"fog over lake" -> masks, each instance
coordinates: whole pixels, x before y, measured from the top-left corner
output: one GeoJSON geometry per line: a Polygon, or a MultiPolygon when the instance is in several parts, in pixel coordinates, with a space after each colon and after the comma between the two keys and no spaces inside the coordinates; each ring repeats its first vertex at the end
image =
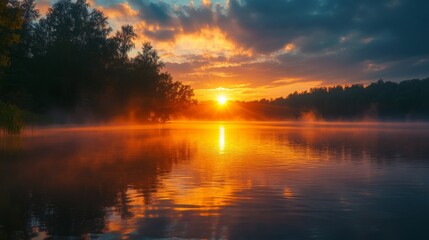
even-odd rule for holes
{"type": "Polygon", "coordinates": [[[26,238],[65,237],[109,239],[175,238],[260,239],[429,239],[427,228],[429,212],[429,125],[416,123],[301,123],[276,122],[174,122],[160,125],[133,126],[38,128],[25,130],[21,136],[6,135],[0,137],[0,237],[26,238]]]}

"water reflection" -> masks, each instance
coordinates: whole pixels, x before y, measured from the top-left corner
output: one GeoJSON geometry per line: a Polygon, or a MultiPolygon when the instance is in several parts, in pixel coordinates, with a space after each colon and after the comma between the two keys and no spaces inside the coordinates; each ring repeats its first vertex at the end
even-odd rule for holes
{"type": "Polygon", "coordinates": [[[307,239],[391,239],[416,238],[423,236],[426,217],[429,213],[429,163],[427,157],[429,153],[429,132],[427,127],[399,129],[395,127],[363,126],[311,126],[268,124],[182,124],[146,127],[63,129],[45,129],[20,137],[1,137],[0,145],[0,239],[52,236],[81,236],[108,238],[161,238],[165,237],[255,239],[278,238],[307,239]]]}
{"type": "Polygon", "coordinates": [[[219,129],[219,154],[223,154],[224,153],[225,143],[225,130],[224,126],[220,126],[219,129]]]}

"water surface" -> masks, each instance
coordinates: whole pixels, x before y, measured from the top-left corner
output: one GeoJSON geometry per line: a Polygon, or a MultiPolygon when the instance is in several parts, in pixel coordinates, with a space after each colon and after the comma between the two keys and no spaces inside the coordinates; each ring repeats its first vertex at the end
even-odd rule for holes
{"type": "Polygon", "coordinates": [[[22,136],[0,136],[0,239],[12,239],[58,237],[113,239],[171,238],[224,239],[429,239],[428,227],[429,205],[429,126],[424,124],[341,124],[266,123],[179,122],[153,126],[48,128],[29,130],[22,136]]]}

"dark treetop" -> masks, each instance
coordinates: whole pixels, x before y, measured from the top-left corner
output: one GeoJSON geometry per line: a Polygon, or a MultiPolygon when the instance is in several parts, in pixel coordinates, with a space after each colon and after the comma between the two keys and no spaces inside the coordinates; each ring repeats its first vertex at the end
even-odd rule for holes
{"type": "MultiPolygon", "coordinates": [[[[162,71],[164,64],[150,44],[145,42],[135,57],[131,58],[127,55],[134,47],[135,33],[132,26],[126,25],[112,35],[111,29],[103,12],[89,7],[85,0],[62,0],[53,5],[45,17],[38,19],[39,14],[35,7],[34,0],[25,0],[17,2],[10,0],[2,5],[0,11],[7,11],[8,15],[2,15],[2,22],[8,26],[6,30],[15,41],[8,40],[6,44],[1,44],[1,53],[0,100],[39,114],[56,117],[55,121],[105,120],[117,117],[130,118],[141,121],[165,121],[173,114],[193,103],[193,91],[189,86],[173,80],[170,74],[162,71]],[[5,17],[9,21],[3,21],[5,17]]],[[[2,32],[2,42],[6,41],[2,32]]]]}

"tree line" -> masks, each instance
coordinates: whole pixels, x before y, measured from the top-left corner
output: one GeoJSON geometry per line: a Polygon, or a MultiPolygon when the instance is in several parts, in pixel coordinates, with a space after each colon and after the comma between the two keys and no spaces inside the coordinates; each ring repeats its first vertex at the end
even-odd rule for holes
{"type": "Polygon", "coordinates": [[[404,121],[429,120],[429,78],[421,80],[406,80],[398,83],[380,80],[367,85],[359,84],[342,86],[320,87],[301,92],[295,92],[284,97],[273,99],[263,99],[252,101],[231,101],[225,106],[220,107],[216,102],[212,101],[201,102],[197,105],[193,106],[182,115],[182,119],[201,120],[253,120],[262,121],[281,120],[318,121],[322,120],[335,121],[356,121],[367,120],[404,121]]]}
{"type": "MultiPolygon", "coordinates": [[[[45,16],[41,17],[33,0],[0,0],[0,128],[16,133],[22,126],[22,118],[33,119],[45,116],[48,122],[75,122],[91,120],[95,122],[106,121],[113,119],[164,122],[172,116],[181,112],[186,116],[190,112],[185,110],[195,103],[193,90],[190,86],[174,80],[171,75],[163,70],[164,64],[155,49],[147,42],[130,58],[130,52],[135,48],[136,34],[132,25],[125,25],[115,32],[110,27],[106,17],[100,10],[94,9],[84,0],[60,0],[51,7],[45,16]]],[[[227,114],[223,111],[215,111],[205,114],[201,111],[197,113],[194,106],[191,110],[191,115],[206,119],[206,114],[212,118],[247,118],[260,120],[273,119],[299,119],[307,116],[314,118],[339,120],[372,118],[373,119],[429,119],[429,79],[404,81],[399,83],[379,81],[366,86],[362,85],[339,86],[316,88],[300,93],[296,92],[284,98],[235,103],[238,109],[227,114]]]]}
{"type": "Polygon", "coordinates": [[[429,78],[422,80],[418,79],[402,81],[398,83],[394,82],[380,80],[365,86],[361,84],[357,84],[346,86],[338,86],[314,88],[310,90],[299,93],[295,92],[285,97],[270,100],[264,99],[256,101],[250,104],[271,106],[270,108],[262,107],[269,111],[264,113],[267,117],[276,118],[287,118],[298,119],[306,116],[311,115],[316,119],[333,120],[376,119],[381,120],[425,120],[429,119],[429,78]]]}
{"type": "Polygon", "coordinates": [[[45,16],[41,18],[33,0],[0,0],[0,101],[40,115],[47,116],[58,122],[90,120],[101,121],[116,118],[130,118],[140,121],[153,121],[162,122],[168,120],[171,115],[185,109],[195,101],[193,90],[190,86],[174,80],[168,72],[163,71],[164,65],[157,52],[148,42],[142,44],[141,48],[133,58],[129,56],[137,36],[132,25],[122,26],[118,31],[113,32],[103,12],[93,8],[84,0],[60,0],[51,7],[45,16]]]}

